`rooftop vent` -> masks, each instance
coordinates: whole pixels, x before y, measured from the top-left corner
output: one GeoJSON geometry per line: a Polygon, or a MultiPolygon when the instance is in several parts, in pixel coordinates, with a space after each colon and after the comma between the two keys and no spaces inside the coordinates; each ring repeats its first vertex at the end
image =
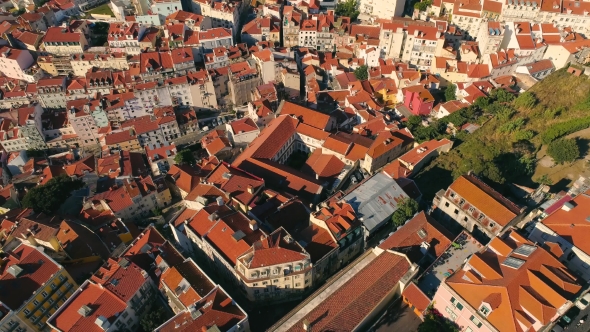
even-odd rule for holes
{"type": "Polygon", "coordinates": [[[216,199],[217,205],[220,206],[224,205],[224,201],[222,197],[220,196],[219,195],[216,199]]]}
{"type": "Polygon", "coordinates": [[[231,173],[227,172],[223,173],[222,177],[225,179],[230,179],[231,177],[231,173]]]}
{"type": "Polygon", "coordinates": [[[213,213],[210,215],[209,215],[208,219],[211,221],[215,221],[220,218],[218,217],[217,213],[213,212],[215,213],[213,213]]]}
{"type": "Polygon", "coordinates": [[[92,312],[92,310],[89,306],[85,305],[83,305],[78,311],[78,312],[81,316],[86,317],[92,312]]]}
{"type": "Polygon", "coordinates": [[[11,265],[7,270],[7,272],[11,275],[16,278],[23,272],[23,269],[19,266],[15,264],[16,265],[11,265]]]}
{"type": "Polygon", "coordinates": [[[95,324],[102,328],[103,330],[107,330],[110,326],[110,323],[106,317],[101,315],[102,316],[97,317],[95,321],[95,324]]]}
{"type": "Polygon", "coordinates": [[[425,239],[427,236],[427,232],[423,229],[422,228],[417,232],[418,236],[422,239],[425,239]]]}

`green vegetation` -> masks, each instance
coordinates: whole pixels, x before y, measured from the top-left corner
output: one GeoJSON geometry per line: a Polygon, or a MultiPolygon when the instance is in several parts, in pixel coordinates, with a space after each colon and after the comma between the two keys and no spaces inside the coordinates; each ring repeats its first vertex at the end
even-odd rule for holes
{"type": "Polygon", "coordinates": [[[170,318],[168,313],[163,306],[159,305],[158,300],[153,295],[150,303],[152,303],[152,308],[148,312],[144,314],[140,321],[140,325],[143,331],[153,331],[165,322],[170,318]]]}
{"type": "Polygon", "coordinates": [[[24,208],[32,208],[35,212],[48,214],[49,215],[55,212],[66,200],[70,196],[72,191],[82,188],[85,184],[80,180],[74,180],[66,175],[64,174],[53,178],[43,185],[40,185],[29,190],[21,202],[24,208]]]}
{"type": "Polygon", "coordinates": [[[339,2],[335,8],[335,12],[337,16],[343,16],[350,17],[351,21],[354,22],[358,17],[360,13],[358,9],[358,4],[356,0],[345,0],[347,1],[339,2]]]}
{"type": "Polygon", "coordinates": [[[190,149],[186,149],[177,153],[175,157],[174,156],[174,160],[178,165],[187,164],[192,165],[196,163],[196,161],[191,150],[190,149]]]}
{"type": "Polygon", "coordinates": [[[416,2],[414,5],[414,9],[416,9],[422,12],[426,11],[428,8],[428,7],[432,5],[432,1],[430,0],[422,0],[424,1],[416,2]]]}
{"type": "Polygon", "coordinates": [[[393,213],[392,217],[392,221],[395,227],[401,226],[416,213],[419,209],[419,205],[414,199],[410,198],[406,198],[400,201],[398,205],[398,209],[393,213]]]}
{"type": "Polygon", "coordinates": [[[418,326],[418,332],[458,332],[460,331],[456,324],[447,319],[435,309],[430,306],[427,312],[424,317],[424,321],[418,326]]]}
{"type": "Polygon", "coordinates": [[[577,118],[573,119],[550,126],[541,136],[542,143],[547,144],[559,138],[577,131],[590,127],[590,117],[585,117],[583,118],[577,118]]]}
{"type": "Polygon", "coordinates": [[[93,14],[114,16],[114,15],[108,3],[102,5],[87,11],[88,14],[93,14]]]}
{"type": "MultiPolygon", "coordinates": [[[[440,156],[417,174],[415,178],[426,200],[433,198],[438,190],[447,186],[459,176],[472,170],[495,188],[502,191],[504,184],[513,183],[528,186],[533,186],[549,178],[532,180],[537,164],[536,155],[542,145],[547,144],[574,132],[590,127],[590,117],[588,113],[590,106],[590,81],[586,78],[572,76],[564,70],[559,70],[537,84],[517,98],[512,94],[503,89],[492,90],[489,99],[478,101],[469,107],[437,121],[434,126],[441,129],[440,122],[452,123],[457,127],[465,121],[469,122],[486,123],[480,129],[472,134],[458,133],[454,138],[439,130],[436,138],[447,136],[455,140],[453,150],[440,156]]],[[[558,162],[565,162],[573,160],[580,154],[579,149],[574,149],[572,142],[567,144],[567,150],[551,156],[558,162]]],[[[433,131],[415,127],[408,120],[408,127],[416,132],[415,137],[419,141],[432,137],[433,131]]]]}
{"type": "MultiPolygon", "coordinates": [[[[451,84],[447,86],[444,92],[445,101],[449,101],[456,100],[456,86],[455,84],[451,84]]],[[[419,4],[418,2],[417,4],[419,4]]]]}
{"type": "Polygon", "coordinates": [[[354,70],[354,74],[357,79],[360,80],[367,80],[368,78],[368,66],[366,65],[361,65],[354,70]]]}
{"type": "Polygon", "coordinates": [[[548,145],[547,154],[553,158],[555,162],[561,164],[567,162],[572,162],[580,156],[580,152],[579,148],[575,139],[567,139],[563,138],[552,142],[548,145]]]}

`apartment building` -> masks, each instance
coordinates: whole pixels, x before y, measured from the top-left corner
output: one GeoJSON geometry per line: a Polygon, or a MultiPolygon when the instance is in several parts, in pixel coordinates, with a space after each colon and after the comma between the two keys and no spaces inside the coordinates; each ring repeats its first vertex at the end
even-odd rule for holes
{"type": "Polygon", "coordinates": [[[160,122],[159,120],[148,115],[127,120],[121,123],[120,129],[117,129],[123,131],[134,130],[140,145],[143,148],[147,146],[151,148],[159,147],[162,145],[169,145],[170,141],[165,138],[160,127],[160,122]]]}
{"type": "Polygon", "coordinates": [[[174,164],[174,158],[177,152],[176,146],[172,144],[168,146],[163,146],[152,148],[146,146],[145,149],[146,155],[153,175],[157,176],[166,174],[170,168],[170,164],[174,164]]]}
{"type": "Polygon", "coordinates": [[[71,65],[74,76],[85,77],[88,71],[93,68],[104,69],[109,69],[117,71],[129,70],[129,63],[127,58],[127,54],[123,53],[97,54],[91,53],[85,53],[81,54],[71,55],[71,65]]]}
{"type": "Polygon", "coordinates": [[[366,14],[383,19],[389,20],[394,17],[402,17],[405,5],[405,2],[400,0],[389,1],[385,0],[362,0],[359,5],[359,11],[366,14]]]}
{"type": "Polygon", "coordinates": [[[140,152],[143,150],[139,142],[138,137],[134,129],[130,127],[130,129],[108,134],[101,138],[101,145],[104,146],[106,145],[109,150],[116,150],[120,149],[135,152],[140,152]]]}
{"type": "Polygon", "coordinates": [[[55,109],[62,109],[66,107],[66,100],[65,96],[66,92],[66,76],[59,76],[54,78],[48,78],[40,79],[37,83],[37,93],[39,100],[41,104],[44,108],[55,109]]]}
{"type": "Polygon", "coordinates": [[[211,23],[212,28],[223,28],[231,30],[233,39],[235,39],[240,31],[240,18],[242,2],[212,2],[200,6],[200,14],[209,19],[211,23]]]}
{"type": "Polygon", "coordinates": [[[167,206],[171,201],[171,193],[163,178],[152,179],[151,175],[134,179],[130,178],[123,179],[114,187],[107,191],[94,195],[87,200],[84,205],[84,209],[92,209],[99,212],[106,211],[110,211],[118,218],[124,220],[136,220],[147,217],[155,209],[161,209],[167,206]]]}
{"type": "Polygon", "coordinates": [[[547,248],[555,255],[571,270],[586,281],[590,279],[590,249],[585,241],[585,237],[588,231],[586,216],[590,199],[589,192],[584,192],[572,198],[570,195],[565,195],[554,200],[553,203],[544,210],[541,216],[541,221],[535,224],[535,226],[528,236],[529,240],[543,245],[547,248]]]}
{"type": "Polygon", "coordinates": [[[88,43],[83,33],[77,32],[71,32],[68,28],[58,27],[52,27],[47,30],[42,45],[45,51],[51,54],[59,56],[67,56],[75,54],[80,54],[84,52],[88,46],[88,43]]]}
{"type": "Polygon", "coordinates": [[[47,147],[44,140],[42,124],[42,119],[43,109],[40,104],[36,103],[27,107],[21,107],[15,110],[18,115],[18,125],[19,129],[22,133],[22,136],[26,138],[27,149],[44,149],[47,147]]]}
{"type": "Polygon", "coordinates": [[[269,41],[272,46],[280,45],[280,19],[270,15],[265,17],[259,17],[247,23],[243,28],[241,32],[241,41],[248,44],[250,46],[254,45],[258,42],[269,41]]]}
{"type": "Polygon", "coordinates": [[[406,30],[406,37],[403,48],[402,55],[402,61],[406,61],[417,66],[419,69],[426,70],[431,64],[438,50],[442,49],[445,41],[444,36],[441,31],[439,31],[437,27],[433,27],[414,25],[409,25],[406,30]]]}
{"type": "Polygon", "coordinates": [[[121,23],[113,23],[109,25],[109,29],[107,37],[107,41],[109,46],[113,52],[134,55],[140,54],[141,49],[139,41],[142,39],[146,31],[146,27],[135,22],[125,22],[121,23]]]}
{"type": "Polygon", "coordinates": [[[284,47],[293,47],[299,45],[299,40],[300,26],[304,16],[296,7],[292,6],[283,6],[283,17],[282,24],[283,34],[283,38],[282,42],[284,47]]]}
{"type": "Polygon", "coordinates": [[[207,70],[201,70],[200,71],[192,72],[187,75],[190,85],[189,89],[190,93],[190,105],[199,109],[218,109],[217,97],[213,81],[207,70]]]}
{"type": "Polygon", "coordinates": [[[518,331],[524,329],[531,331],[541,331],[542,327],[552,324],[571,308],[581,288],[576,276],[550,252],[528,240],[512,229],[500,236],[494,238],[486,247],[471,255],[465,263],[442,282],[433,299],[434,308],[444,316],[464,329],[476,331],[518,331]]]}
{"type": "Polygon", "coordinates": [[[28,50],[23,50],[15,49],[5,46],[0,49],[0,71],[4,76],[29,82],[29,83],[33,83],[41,77],[31,68],[35,63],[35,62],[31,54],[28,50]]]}
{"type": "Polygon", "coordinates": [[[227,317],[227,323],[216,325],[220,331],[249,331],[248,316],[229,296],[220,286],[215,284],[201,269],[193,260],[189,258],[180,264],[166,269],[162,274],[159,289],[167,299],[170,306],[176,315],[154,331],[167,331],[178,328],[179,322],[183,322],[183,327],[187,330],[198,330],[201,326],[205,329],[209,322],[219,316],[227,317]]]}
{"type": "Polygon", "coordinates": [[[7,287],[0,298],[3,304],[4,314],[0,321],[0,329],[16,331],[43,331],[47,329],[46,321],[72,294],[77,284],[63,267],[41,251],[26,244],[21,244],[13,250],[4,252],[2,274],[2,278],[7,287]]]}
{"type": "Polygon", "coordinates": [[[309,47],[315,49],[317,45],[317,20],[311,19],[303,19],[301,23],[299,31],[299,39],[298,45],[302,47],[309,47]]]}
{"type": "Polygon", "coordinates": [[[252,100],[251,93],[256,87],[262,84],[262,81],[254,60],[249,60],[242,62],[236,63],[229,65],[228,75],[229,77],[228,86],[231,102],[235,105],[243,105],[252,100]]]}
{"type": "Polygon", "coordinates": [[[524,208],[515,204],[494,190],[473,174],[469,173],[458,178],[446,191],[442,190],[437,193],[433,202],[436,208],[434,215],[440,220],[453,220],[472,233],[475,232],[480,232],[490,238],[499,234],[505,229],[517,223],[523,216],[524,208]]]}
{"type": "Polygon", "coordinates": [[[86,99],[79,99],[68,101],[66,109],[69,122],[78,137],[78,141],[81,146],[95,145],[99,143],[99,136],[98,132],[100,127],[99,124],[104,126],[108,125],[108,120],[106,112],[102,110],[98,101],[96,100],[90,102],[86,99]]]}
{"type": "Polygon", "coordinates": [[[499,51],[501,45],[504,40],[505,36],[504,31],[504,26],[500,22],[490,21],[482,22],[482,26],[477,36],[477,40],[479,49],[481,55],[491,54],[499,51]]]}

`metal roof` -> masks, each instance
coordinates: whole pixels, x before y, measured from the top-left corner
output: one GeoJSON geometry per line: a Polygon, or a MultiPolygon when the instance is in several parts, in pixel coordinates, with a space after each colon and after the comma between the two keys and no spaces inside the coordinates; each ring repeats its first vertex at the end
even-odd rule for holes
{"type": "Polygon", "coordinates": [[[367,230],[371,233],[390,220],[391,215],[397,210],[398,206],[397,202],[401,199],[408,197],[395,180],[380,172],[368,179],[342,199],[351,205],[367,230]]]}

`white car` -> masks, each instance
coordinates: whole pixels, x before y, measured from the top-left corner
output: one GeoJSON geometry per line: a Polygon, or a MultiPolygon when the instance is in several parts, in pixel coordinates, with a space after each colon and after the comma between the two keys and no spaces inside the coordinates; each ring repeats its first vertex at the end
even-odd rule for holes
{"type": "Polygon", "coordinates": [[[587,293],[575,303],[576,306],[582,310],[586,309],[590,303],[590,293],[587,293]]]}

